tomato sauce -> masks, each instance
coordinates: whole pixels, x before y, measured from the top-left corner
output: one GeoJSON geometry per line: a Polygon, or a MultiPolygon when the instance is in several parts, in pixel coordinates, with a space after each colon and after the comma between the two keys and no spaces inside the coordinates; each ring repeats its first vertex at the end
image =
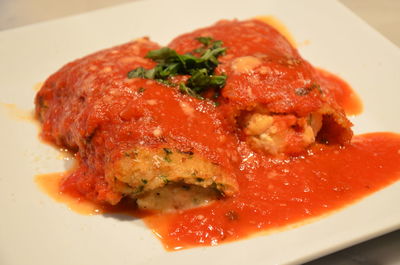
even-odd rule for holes
{"type": "Polygon", "coordinates": [[[69,64],[47,80],[37,99],[37,113],[44,120],[42,137],[47,140],[80,153],[76,156],[80,165],[65,178],[58,177],[45,188],[46,177],[39,178],[38,183],[57,200],[70,205],[76,210],[82,205],[91,204],[80,213],[122,212],[142,218],[160,239],[168,251],[198,246],[210,246],[245,238],[258,233],[269,231],[315,218],[339,209],[399,180],[400,176],[400,136],[392,133],[374,133],[357,136],[342,145],[325,145],[317,143],[300,155],[275,157],[255,152],[235,135],[235,128],[228,117],[232,114],[230,103],[242,110],[259,103],[268,105],[268,109],[276,113],[295,113],[302,116],[319,109],[333,98],[333,110],[344,116],[342,108],[349,114],[357,114],[363,109],[356,95],[344,81],[322,70],[316,70],[299,56],[297,51],[275,30],[254,21],[243,24],[250,29],[260,28],[254,33],[259,42],[236,41],[243,33],[221,21],[218,27],[180,36],[171,42],[170,46],[183,54],[199,46],[193,37],[210,33],[215,39],[223,39],[229,53],[221,59],[221,64],[217,70],[228,74],[228,82],[222,93],[226,99],[218,108],[208,101],[200,101],[154,81],[139,79],[127,80],[126,73],[137,66],[151,67],[155,64],[144,57],[148,50],[159,48],[156,44],[146,44],[147,40],[141,42],[140,53],[129,59],[128,52],[135,52],[136,46],[129,44],[97,53],[69,64]],[[149,146],[161,145],[168,141],[177,149],[184,149],[194,145],[196,151],[213,163],[220,165],[235,176],[240,189],[235,195],[221,199],[207,206],[173,213],[154,214],[137,210],[132,201],[125,200],[117,206],[104,206],[103,202],[118,203],[122,196],[111,191],[104,177],[106,169],[127,150],[142,142],[149,146]],[[310,91],[304,90],[294,94],[300,83],[309,84],[310,91]],[[233,62],[237,57],[246,60],[246,75],[241,70],[242,61],[233,62]],[[48,112],[47,102],[53,102],[54,112],[48,112]],[[314,81],[329,91],[323,92],[314,85],[314,81]],[[266,94],[265,89],[268,78],[272,88],[266,94]],[[258,63],[266,53],[269,57],[263,64],[258,63]],[[65,109],[62,103],[67,98],[69,108],[65,109]],[[168,132],[164,137],[159,137],[162,132],[168,132]],[[252,71],[258,66],[257,75],[252,71]],[[266,33],[273,37],[265,38],[266,33]],[[248,48],[243,49],[243,42],[248,48]],[[196,115],[190,115],[196,110],[196,115]]]}
{"type": "Polygon", "coordinates": [[[237,140],[230,130],[222,114],[211,101],[199,100],[181,93],[178,89],[166,86],[155,81],[140,78],[128,79],[127,72],[139,66],[150,68],[155,62],[144,58],[148,51],[160,48],[147,39],[143,39],[96,53],[66,65],[47,80],[37,96],[37,113],[43,121],[41,137],[45,140],[77,152],[78,167],[67,177],[63,179],[62,188],[66,192],[82,194],[92,200],[100,202],[118,203],[123,196],[109,187],[105,175],[112,175],[113,163],[122,157],[124,153],[139,145],[154,148],[167,145],[173,149],[192,151],[223,167],[227,174],[234,175],[233,161],[239,160],[236,150],[237,140]]]}
{"type": "Polygon", "coordinates": [[[202,245],[212,245],[244,238],[258,232],[265,231],[289,225],[336,210],[380,189],[398,180],[400,176],[400,135],[388,133],[375,133],[356,136],[351,144],[341,148],[336,146],[316,145],[306,155],[278,162],[274,161],[266,161],[259,157],[249,158],[243,165],[243,178],[240,178],[240,192],[237,196],[219,201],[207,207],[195,209],[175,214],[150,216],[144,219],[146,223],[160,238],[167,249],[173,250],[202,245]]]}
{"type": "Polygon", "coordinates": [[[42,174],[36,176],[35,181],[39,187],[56,201],[68,205],[69,208],[75,212],[86,215],[92,215],[102,213],[104,212],[103,207],[100,205],[90,201],[76,194],[64,193],[60,191],[60,185],[62,178],[66,176],[67,172],[61,172],[59,173],[42,174]]]}
{"type": "Polygon", "coordinates": [[[313,84],[318,82],[314,68],[300,56],[298,52],[283,35],[273,27],[266,26],[263,22],[256,20],[248,21],[220,21],[214,26],[196,30],[179,36],[171,41],[169,46],[181,53],[189,52],[199,46],[196,40],[196,36],[210,36],[217,40],[222,40],[227,49],[226,56],[222,56],[216,72],[227,74],[227,82],[222,91],[222,95],[229,100],[229,105],[235,105],[242,110],[261,103],[269,111],[275,113],[294,113],[300,116],[304,116],[319,109],[326,102],[318,89],[311,88],[313,84]],[[301,87],[308,91],[300,95],[294,92],[301,87]]]}
{"type": "Polygon", "coordinates": [[[252,156],[245,158],[245,162],[241,165],[242,173],[240,180],[240,193],[236,196],[218,201],[209,206],[171,214],[154,214],[138,211],[132,201],[124,200],[118,207],[95,203],[76,193],[62,192],[59,185],[63,174],[50,174],[37,176],[36,182],[46,193],[57,201],[67,204],[70,209],[81,214],[123,213],[141,218],[162,242],[167,250],[178,250],[191,247],[215,245],[245,238],[258,233],[271,231],[328,214],[350,204],[399,180],[400,176],[400,135],[392,133],[372,133],[353,137],[352,143],[343,147],[320,145],[316,145],[302,156],[290,158],[281,161],[252,156]]]}
{"type": "Polygon", "coordinates": [[[351,88],[348,83],[334,75],[322,69],[317,69],[316,72],[319,78],[319,82],[325,87],[329,88],[331,95],[333,95],[334,99],[345,111],[346,115],[356,115],[362,113],[363,107],[362,103],[360,99],[356,93],[351,88]]]}
{"type": "Polygon", "coordinates": [[[35,176],[35,181],[39,188],[57,202],[67,205],[70,210],[83,215],[94,215],[116,213],[130,215],[136,218],[145,218],[150,213],[136,211],[137,206],[135,201],[127,199],[123,199],[118,205],[112,206],[108,204],[103,204],[90,200],[73,190],[65,191],[62,187],[63,179],[67,177],[70,172],[61,172],[57,173],[41,174],[35,176]]]}

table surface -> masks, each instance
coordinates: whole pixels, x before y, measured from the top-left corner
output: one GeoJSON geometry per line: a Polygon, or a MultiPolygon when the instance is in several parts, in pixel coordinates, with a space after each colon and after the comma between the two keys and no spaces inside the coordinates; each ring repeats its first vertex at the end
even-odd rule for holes
{"type": "MultiPolygon", "coordinates": [[[[0,0],[0,31],[13,28],[84,12],[115,5],[131,1],[129,0],[73,0],[65,1],[43,0],[0,0]]],[[[328,264],[343,265],[400,265],[400,230],[398,230],[332,254],[307,263],[307,265],[324,265],[328,264]]],[[[339,0],[345,5],[388,39],[400,47],[400,1],[396,0],[339,0]]]]}

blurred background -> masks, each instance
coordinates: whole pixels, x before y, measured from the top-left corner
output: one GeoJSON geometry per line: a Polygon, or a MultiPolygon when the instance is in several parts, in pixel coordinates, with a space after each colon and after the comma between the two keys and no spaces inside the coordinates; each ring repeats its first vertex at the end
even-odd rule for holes
{"type": "MultiPolygon", "coordinates": [[[[66,1],[48,0],[0,0],[0,30],[4,30],[38,22],[89,11],[133,1],[135,0],[70,0],[66,1]]],[[[400,47],[400,0],[338,0],[363,19],[387,38],[400,47]]]]}
{"type": "MultiPolygon", "coordinates": [[[[0,0],[0,31],[58,18],[125,3],[133,0],[70,0],[66,1],[48,0],[0,0]]],[[[343,265],[400,265],[400,230],[388,234],[368,241],[308,263],[306,265],[324,265],[328,264],[343,265]]],[[[400,48],[400,0],[338,0],[396,45],[400,48]]]]}

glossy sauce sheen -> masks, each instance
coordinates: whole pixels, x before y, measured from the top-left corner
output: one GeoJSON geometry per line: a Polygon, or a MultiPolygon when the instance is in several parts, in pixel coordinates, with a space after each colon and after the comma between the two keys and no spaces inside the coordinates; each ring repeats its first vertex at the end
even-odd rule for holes
{"type": "MultiPolygon", "coordinates": [[[[132,132],[149,136],[153,135],[157,124],[169,131],[173,131],[173,136],[183,138],[189,143],[195,141],[213,148],[197,150],[209,159],[227,167],[231,159],[225,153],[236,154],[242,158],[236,168],[228,169],[236,173],[240,192],[233,196],[222,199],[208,206],[169,214],[150,214],[131,210],[130,214],[141,217],[162,241],[166,249],[173,250],[203,245],[208,246],[245,238],[254,234],[282,227],[326,214],[349,204],[398,180],[400,175],[400,135],[388,133],[378,133],[355,136],[350,144],[342,146],[316,144],[302,155],[278,159],[252,152],[246,145],[238,143],[223,129],[228,125],[220,123],[213,124],[213,120],[222,120],[220,111],[207,103],[198,103],[193,99],[151,81],[143,80],[134,80],[141,86],[146,87],[146,92],[133,98],[139,102],[124,102],[124,91],[119,95],[110,94],[109,96],[121,99],[121,103],[108,113],[118,113],[122,119],[130,120],[135,113],[148,110],[156,120],[156,124],[122,123],[119,134],[96,136],[92,141],[111,150],[122,150],[130,148],[116,144],[128,142],[133,138],[132,132]],[[200,107],[204,114],[197,116],[195,121],[189,119],[184,115],[179,116],[179,102],[183,102],[194,109],[200,107]],[[147,102],[155,98],[160,103],[157,108],[142,106],[140,102],[147,102]],[[224,139],[226,143],[211,141],[207,136],[216,132],[224,139]],[[191,124],[198,126],[198,135],[186,125],[191,124]],[[123,106],[132,107],[119,110],[123,106]],[[215,153],[211,150],[224,150],[215,153]]],[[[322,70],[314,72],[312,66],[307,63],[301,66],[304,73],[318,79],[322,87],[328,87],[336,102],[343,107],[348,114],[355,114],[361,112],[361,105],[356,96],[345,82],[322,70]]],[[[76,190],[76,181],[80,181],[80,187],[89,187],[93,181],[101,172],[85,179],[79,174],[83,171],[77,171],[62,183],[61,192],[75,199],[62,201],[75,207],[90,202],[80,197],[86,191],[76,190]]],[[[293,100],[297,105],[280,105],[265,97],[265,102],[280,112],[312,111],[317,108],[313,101],[293,96],[293,100]]],[[[244,97],[236,88],[243,80],[232,75],[232,86],[227,88],[230,98],[239,101],[238,105],[248,102],[252,98],[244,97]]],[[[86,213],[119,212],[127,212],[130,203],[114,208],[92,205],[86,213]]],[[[187,46],[172,42],[171,46],[181,52],[193,49],[187,46]]],[[[100,126],[115,126],[102,117],[91,117],[90,122],[106,121],[100,126]]],[[[284,47],[289,55],[295,57],[299,56],[293,47],[288,45],[284,47]]],[[[133,66],[123,64],[120,70],[124,76],[133,66]]],[[[93,163],[100,163],[94,168],[103,168],[100,164],[104,160],[97,159],[93,163]]],[[[287,73],[288,79],[298,73],[287,73]]],[[[54,191],[55,185],[44,189],[54,191]]],[[[37,181],[42,186],[46,178],[37,181]]],[[[60,191],[56,191],[52,196],[60,196],[60,191]]],[[[98,153],[102,155],[105,151],[97,148],[98,153]]],[[[111,154],[110,161],[119,154],[111,154]]],[[[235,53],[232,43],[230,52],[235,53]]],[[[119,81],[117,72],[114,82],[119,81]]],[[[314,96],[319,99],[317,91],[314,96]]],[[[110,194],[105,189],[104,194],[110,194]]]]}
{"type": "Polygon", "coordinates": [[[335,100],[344,110],[347,115],[356,115],[362,113],[363,107],[362,103],[358,96],[345,81],[334,75],[322,69],[317,69],[316,73],[319,77],[320,82],[322,85],[330,88],[330,92],[333,96],[335,100]]]}
{"type": "Polygon", "coordinates": [[[107,204],[103,204],[97,203],[79,195],[78,193],[69,191],[65,192],[60,188],[64,178],[68,175],[69,172],[60,172],[58,173],[40,174],[35,176],[35,181],[39,188],[56,201],[67,205],[70,210],[83,215],[89,215],[110,214],[114,213],[130,215],[136,218],[143,218],[149,215],[148,213],[135,211],[136,207],[136,203],[132,200],[122,200],[118,205],[114,206],[107,204]]]}
{"type": "Polygon", "coordinates": [[[67,204],[70,209],[78,213],[88,215],[108,213],[122,213],[141,218],[160,239],[167,250],[178,250],[190,247],[214,245],[245,238],[257,233],[266,232],[327,214],[350,204],[399,180],[400,176],[400,135],[392,133],[373,133],[353,137],[352,143],[344,147],[316,145],[305,155],[283,161],[264,161],[259,157],[248,157],[242,167],[243,176],[239,181],[241,193],[236,196],[215,202],[210,206],[172,214],[152,214],[136,211],[134,205],[129,201],[123,201],[120,205],[112,207],[94,203],[75,193],[64,192],[60,190],[60,181],[65,174],[49,174],[37,176],[36,182],[47,194],[57,201],[67,204]],[[262,163],[269,166],[258,167],[262,163]]]}
{"type": "Polygon", "coordinates": [[[66,194],[60,191],[60,185],[62,178],[66,176],[66,171],[61,173],[55,173],[36,175],[35,181],[38,185],[38,186],[55,200],[62,203],[66,204],[72,210],[80,214],[89,215],[98,214],[104,212],[103,207],[95,203],[93,203],[79,196],[74,196],[70,194],[66,194]]]}
{"type": "Polygon", "coordinates": [[[243,174],[244,178],[240,178],[240,195],[220,201],[208,207],[188,211],[181,213],[166,215],[156,215],[145,218],[145,222],[159,235],[166,248],[171,250],[200,245],[213,245],[243,238],[255,233],[281,227],[325,214],[338,209],[386,186],[398,180],[400,175],[400,138],[398,134],[382,133],[375,133],[355,137],[352,143],[344,147],[316,145],[310,150],[309,154],[276,164],[272,161],[265,161],[268,166],[262,167],[257,166],[263,159],[259,157],[255,158],[249,158],[243,165],[243,174]]]}

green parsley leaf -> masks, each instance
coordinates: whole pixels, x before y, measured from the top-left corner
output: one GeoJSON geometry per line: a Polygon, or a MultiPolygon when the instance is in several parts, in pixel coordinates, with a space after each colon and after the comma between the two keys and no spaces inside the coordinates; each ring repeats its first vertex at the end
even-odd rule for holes
{"type": "Polygon", "coordinates": [[[168,184],[169,182],[168,178],[166,177],[168,176],[162,175],[157,176],[162,180],[164,184],[168,184]]]}
{"type": "Polygon", "coordinates": [[[145,57],[153,60],[159,63],[164,63],[169,61],[167,60],[175,57],[178,56],[177,52],[167,47],[163,47],[163,48],[156,50],[149,51],[145,57]]]}
{"type": "Polygon", "coordinates": [[[137,91],[138,93],[142,93],[147,89],[143,87],[139,87],[137,91]]]}
{"type": "Polygon", "coordinates": [[[171,162],[172,160],[170,156],[170,155],[174,153],[168,148],[163,148],[163,149],[165,153],[164,160],[167,162],[171,162]]]}
{"type": "Polygon", "coordinates": [[[213,40],[211,37],[197,37],[196,40],[203,44],[205,46],[209,46],[213,40]]]}
{"type": "Polygon", "coordinates": [[[182,82],[179,86],[179,89],[182,93],[187,94],[198,99],[204,100],[202,99],[204,99],[201,95],[197,94],[194,90],[187,86],[183,83],[182,82]]]}
{"type": "Polygon", "coordinates": [[[150,69],[139,67],[133,70],[128,73],[128,78],[143,78],[156,80],[158,82],[171,86],[177,86],[169,81],[169,78],[178,75],[191,75],[186,83],[179,83],[179,90],[183,93],[199,99],[204,99],[200,94],[208,89],[214,89],[217,97],[219,94],[219,90],[224,87],[226,80],[226,75],[214,75],[214,72],[219,63],[218,57],[225,54],[227,48],[223,47],[223,42],[219,40],[214,40],[210,37],[199,37],[195,39],[204,45],[200,48],[196,49],[190,53],[184,54],[179,54],[174,50],[166,47],[148,52],[146,57],[158,63],[154,68],[150,69]],[[199,53],[200,56],[196,56],[192,53],[199,53]]]}

